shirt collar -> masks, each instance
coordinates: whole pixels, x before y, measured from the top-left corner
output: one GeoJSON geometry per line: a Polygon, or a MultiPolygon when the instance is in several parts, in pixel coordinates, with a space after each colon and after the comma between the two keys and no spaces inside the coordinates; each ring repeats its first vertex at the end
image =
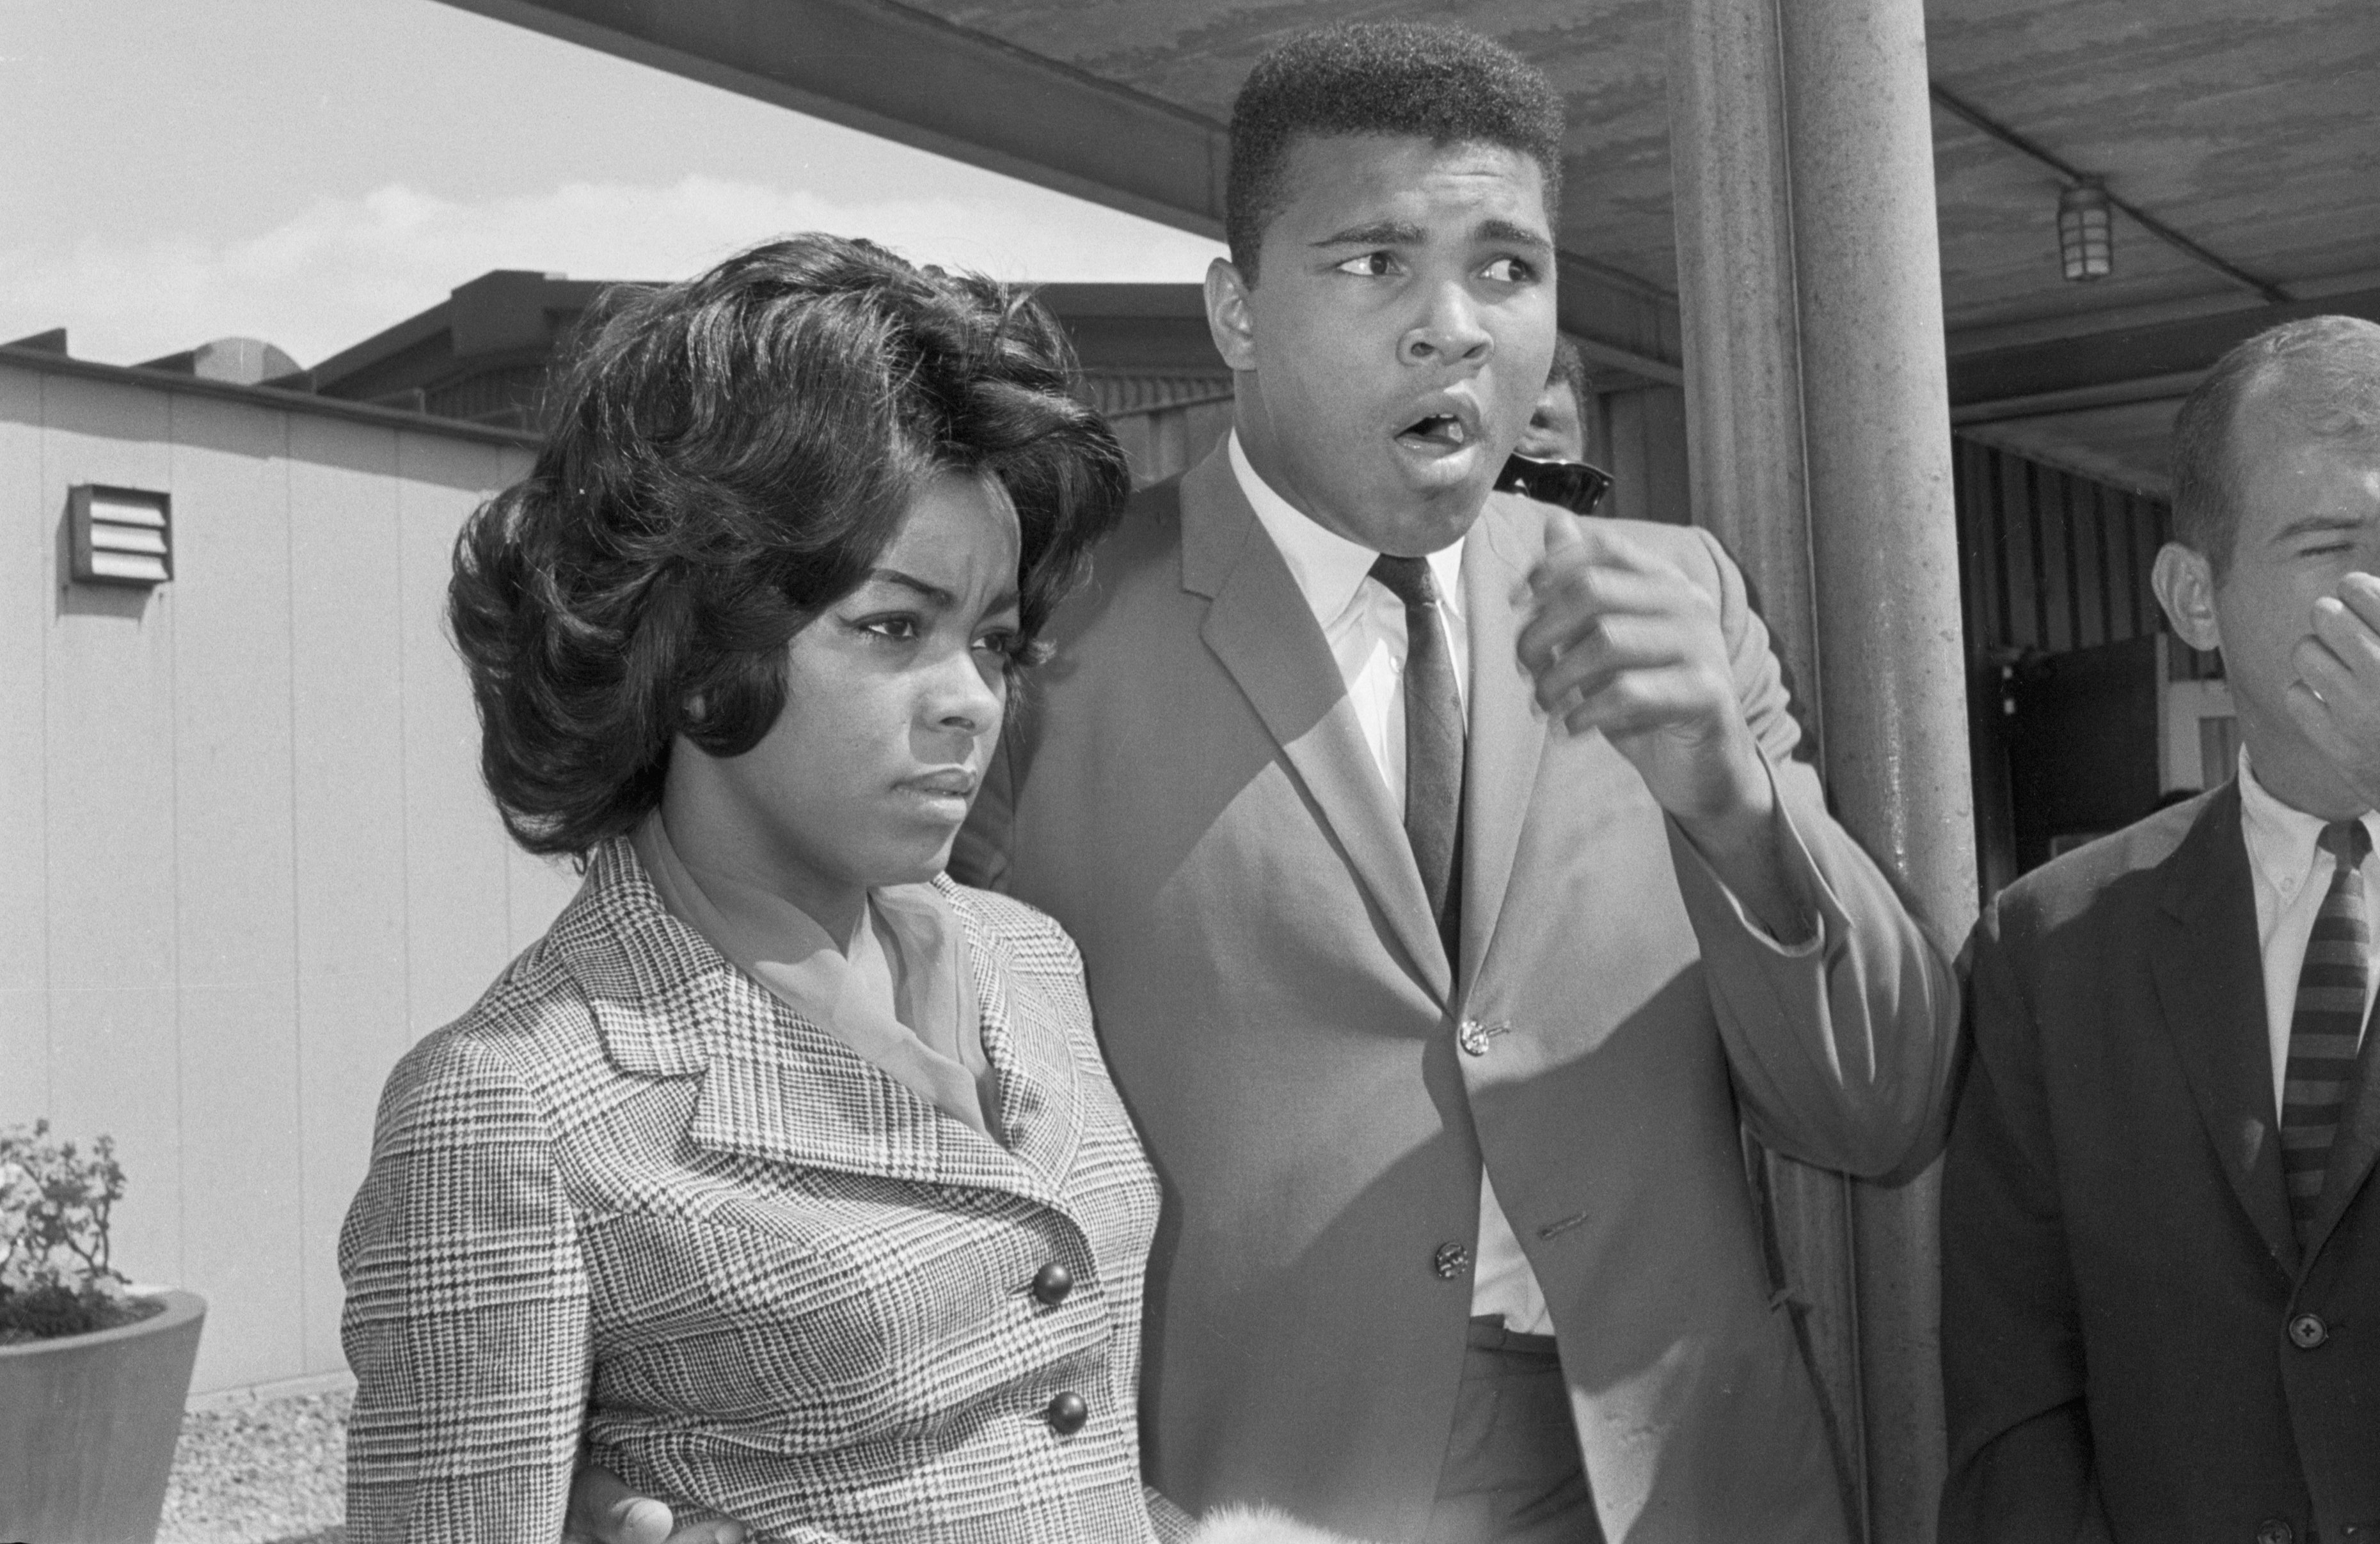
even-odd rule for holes
{"type": "MultiPolygon", "coordinates": [[[[2253,774],[2246,746],[2240,746],[2238,758],[2238,776],[2240,796],[2243,836],[2252,863],[2267,884],[2286,891],[2310,875],[2320,857],[2317,840],[2328,822],[2287,804],[2268,790],[2253,774]]],[[[2361,817],[2380,849],[2380,812],[2371,812],[2361,817]]]]}
{"type": "MultiPolygon", "coordinates": [[[[1281,554],[1320,627],[1327,632],[1354,604],[1379,553],[1327,528],[1299,510],[1264,481],[1249,463],[1234,428],[1228,439],[1228,457],[1241,490],[1281,554]]],[[[1458,542],[1428,556],[1441,608],[1458,621],[1463,615],[1460,576],[1463,543],[1458,542]]]]}

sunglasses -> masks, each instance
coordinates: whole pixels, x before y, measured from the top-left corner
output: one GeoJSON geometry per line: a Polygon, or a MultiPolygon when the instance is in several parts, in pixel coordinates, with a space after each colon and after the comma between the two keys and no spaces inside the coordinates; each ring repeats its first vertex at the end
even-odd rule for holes
{"type": "Polygon", "coordinates": [[[1499,491],[1519,492],[1531,499],[1565,507],[1581,515],[1591,513],[1613,484],[1611,474],[1587,463],[1529,457],[1517,454],[1510,455],[1494,487],[1499,491]]]}

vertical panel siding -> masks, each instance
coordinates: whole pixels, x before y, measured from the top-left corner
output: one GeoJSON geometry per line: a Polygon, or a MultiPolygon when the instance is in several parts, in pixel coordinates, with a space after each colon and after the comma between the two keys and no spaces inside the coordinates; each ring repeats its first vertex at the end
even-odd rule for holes
{"type": "MultiPolygon", "coordinates": [[[[174,637],[180,594],[172,585],[156,591],[75,587],[54,597],[44,669],[48,854],[46,887],[52,1117],[66,1135],[114,1134],[120,1160],[143,1186],[115,1215],[115,1245],[129,1270],[152,1279],[179,1273],[182,1164],[176,1009],[174,637]]],[[[100,382],[50,375],[42,380],[43,469],[39,508],[64,513],[70,486],[89,482],[170,489],[170,412],[164,393],[129,395],[100,382]]]]}
{"type": "MultiPolygon", "coordinates": [[[[1971,440],[1959,441],[1953,462],[1971,673],[1970,723],[1980,878],[1985,897],[2021,873],[2020,827],[2037,823],[2039,809],[2021,809],[2006,702],[2013,699],[2007,671],[2022,657],[2061,654],[2153,636],[2162,623],[2148,575],[2168,520],[2161,502],[1971,440]]],[[[2127,704],[2153,713],[2155,705],[2127,704]]]]}
{"type": "Polygon", "coordinates": [[[212,397],[172,397],[170,485],[178,521],[176,572],[195,577],[176,585],[175,825],[183,1167],[181,1278],[210,1283],[211,1320],[197,1376],[212,1385],[269,1381],[302,1358],[301,1229],[300,1097],[296,1075],[297,1007],[291,764],[287,416],[212,397]]]}
{"type": "Polygon", "coordinates": [[[1961,440],[1953,462],[1971,652],[2031,651],[2056,653],[2153,634],[2162,625],[2148,574],[2170,520],[2162,501],[2094,481],[1989,446],[1961,440]]]}
{"type": "Polygon", "coordinates": [[[476,780],[476,732],[463,680],[439,624],[448,552],[462,514],[528,465],[526,452],[197,393],[0,366],[0,1123],[49,1116],[67,1137],[114,1133],[130,1181],[115,1228],[118,1263],[138,1279],[188,1285],[212,1303],[193,1388],[199,1392],[339,1370],[336,1232],[367,1161],[374,1104],[389,1067],[413,1040],[468,1002],[507,958],[540,934],[577,885],[574,875],[511,852],[476,780]],[[85,481],[162,489],[174,496],[176,580],[152,593],[63,585],[59,546],[67,487],[85,481]]]}
{"type": "Polygon", "coordinates": [[[409,1043],[402,662],[395,434],[390,428],[302,418],[292,423],[291,507],[294,659],[296,886],[299,972],[299,1082],[303,1091],[305,1370],[338,1368],[337,1322],[342,1296],[334,1253],[336,1233],[368,1157],[371,1112],[387,1068],[409,1043]]]}
{"type": "Polygon", "coordinates": [[[40,558],[55,551],[55,527],[64,510],[49,511],[42,498],[41,377],[0,369],[0,1126],[28,1121],[46,1111],[51,1098],[46,912],[46,644],[55,591],[55,556],[45,568],[40,558]]]}
{"type": "Polygon", "coordinates": [[[1684,397],[1680,388],[1657,386],[1600,393],[1593,416],[1597,425],[1594,437],[1607,446],[1614,482],[1601,513],[1626,518],[1687,525],[1691,518],[1684,397]]]}
{"type": "Polygon", "coordinates": [[[1144,487],[1179,474],[1202,458],[1230,431],[1233,410],[1232,399],[1227,395],[1220,398],[1111,412],[1108,420],[1129,463],[1135,487],[1144,487]]]}

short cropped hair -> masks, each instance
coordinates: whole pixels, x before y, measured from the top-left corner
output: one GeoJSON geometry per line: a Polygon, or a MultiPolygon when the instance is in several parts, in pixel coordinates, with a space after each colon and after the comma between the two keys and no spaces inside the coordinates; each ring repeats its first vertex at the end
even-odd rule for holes
{"type": "Polygon", "coordinates": [[[1262,232],[1282,207],[1290,150],[1303,136],[1374,135],[1425,138],[1439,146],[1484,142],[1533,158],[1542,171],[1548,218],[1559,209],[1565,115],[1562,101],[1541,72],[1500,43],[1464,28],[1402,22],[1339,24],[1297,35],[1258,59],[1235,99],[1230,122],[1225,225],[1231,259],[1249,284],[1257,283],[1262,232]]]}
{"type": "Polygon", "coordinates": [[[1592,401],[1591,380],[1584,359],[1576,344],[1568,335],[1557,332],[1553,361],[1548,382],[1548,388],[1557,383],[1567,385],[1579,410],[1584,414],[1592,401]]]}
{"type": "Polygon", "coordinates": [[[989,477],[1003,489],[1020,522],[1020,630],[1028,644],[1083,568],[1089,545],[1112,525],[1130,486],[1124,460],[1107,426],[1070,395],[1074,357],[1062,332],[1030,297],[983,278],[917,268],[868,242],[807,234],[757,247],[686,283],[607,294],[552,401],[549,434],[529,476],[475,512],[457,537],[447,614],[480,712],[482,773],[512,837],[531,852],[577,855],[631,828],[658,803],[675,736],[724,758],[750,751],[786,708],[786,646],[802,626],[864,581],[926,481],[945,472],[989,477]]]}
{"type": "Polygon", "coordinates": [[[2302,431],[2315,437],[2380,440],[2380,324],[2335,314],[2287,322],[2250,338],[2225,354],[2192,391],[2178,414],[2174,429],[2174,539],[2205,556],[2218,579],[2226,573],[2236,548],[2241,490],[2234,442],[2240,408],[2252,393],[2261,394],[2302,431]]]}

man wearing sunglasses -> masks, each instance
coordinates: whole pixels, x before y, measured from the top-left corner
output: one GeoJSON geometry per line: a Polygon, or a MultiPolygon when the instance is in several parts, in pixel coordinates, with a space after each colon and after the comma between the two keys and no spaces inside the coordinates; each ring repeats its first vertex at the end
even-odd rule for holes
{"type": "Polygon", "coordinates": [[[1521,464],[1509,463],[1496,489],[1554,503],[1583,514],[1592,513],[1611,485],[1609,474],[1587,463],[1585,415],[1593,395],[1584,360],[1574,342],[1558,333],[1551,370],[1513,452],[1521,464]],[[1558,476],[1539,470],[1548,464],[1577,468],[1558,476]]]}

